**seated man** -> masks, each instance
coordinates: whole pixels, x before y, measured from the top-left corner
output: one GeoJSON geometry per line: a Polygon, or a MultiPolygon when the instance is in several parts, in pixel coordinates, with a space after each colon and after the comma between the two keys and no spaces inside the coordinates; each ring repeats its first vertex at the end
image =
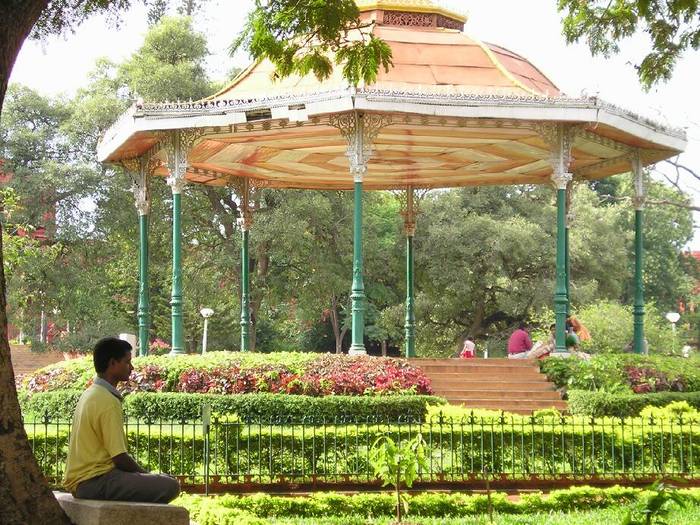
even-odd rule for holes
{"type": "Polygon", "coordinates": [[[520,323],[518,328],[511,335],[508,341],[507,349],[509,358],[528,358],[528,352],[533,346],[528,332],[527,332],[525,323],[520,323]]]}
{"type": "Polygon", "coordinates": [[[94,347],[93,361],[97,376],[91,386],[82,394],[74,413],[63,486],[77,498],[158,503],[167,503],[177,497],[180,488],[177,480],[165,475],[150,474],[140,467],[128,453],[123,417],[122,398],[116,388],[119,381],[127,381],[133,369],[131,362],[131,346],[128,342],[114,338],[102,338],[94,347]]]}

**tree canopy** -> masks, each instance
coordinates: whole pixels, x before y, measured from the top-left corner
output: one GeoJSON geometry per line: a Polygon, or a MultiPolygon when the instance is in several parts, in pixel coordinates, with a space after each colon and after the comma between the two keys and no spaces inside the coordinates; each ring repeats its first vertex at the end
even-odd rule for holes
{"type": "Polygon", "coordinates": [[[659,81],[666,81],[670,79],[677,61],[687,49],[697,50],[700,46],[700,13],[698,0],[594,0],[590,1],[570,0],[558,0],[558,9],[565,14],[563,22],[564,35],[569,43],[584,40],[594,55],[600,54],[607,57],[620,52],[620,43],[640,31],[646,34],[650,41],[650,51],[635,65],[642,85],[647,89],[659,81]]]}
{"type": "Polygon", "coordinates": [[[392,52],[388,44],[371,33],[372,23],[361,21],[359,10],[354,0],[256,0],[254,8],[248,16],[245,28],[231,46],[232,53],[241,48],[245,48],[254,60],[267,58],[275,65],[277,76],[284,77],[294,74],[302,76],[312,73],[319,79],[329,78],[335,66],[342,67],[343,77],[355,86],[362,82],[370,84],[375,80],[380,68],[388,70],[392,63],[392,52]]]}

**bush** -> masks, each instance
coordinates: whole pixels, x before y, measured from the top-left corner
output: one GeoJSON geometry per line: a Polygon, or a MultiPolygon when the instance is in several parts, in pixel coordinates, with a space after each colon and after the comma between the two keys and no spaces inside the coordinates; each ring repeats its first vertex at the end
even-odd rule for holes
{"type": "MultiPolygon", "coordinates": [[[[245,496],[224,495],[205,498],[198,496],[183,496],[173,503],[189,508],[193,519],[205,525],[220,523],[202,519],[214,509],[226,509],[218,516],[225,517],[227,512],[241,512],[260,518],[278,518],[361,517],[366,519],[392,515],[393,507],[392,497],[387,494],[368,494],[348,495],[320,493],[305,497],[293,498],[260,494],[245,496]]],[[[532,514],[562,511],[587,511],[631,504],[642,499],[648,492],[642,489],[621,487],[601,488],[582,486],[569,489],[552,491],[548,496],[537,493],[523,495],[519,501],[511,502],[505,493],[492,493],[493,510],[502,514],[532,514]]],[[[426,493],[409,496],[409,516],[434,518],[465,517],[485,514],[488,508],[487,495],[469,495],[458,493],[426,493]]],[[[700,488],[681,491],[686,497],[696,501],[700,498],[700,488]]]]}
{"type": "MultiPolygon", "coordinates": [[[[633,340],[633,316],[631,307],[608,301],[602,301],[587,306],[577,311],[576,315],[592,334],[592,340],[582,343],[582,350],[589,352],[620,352],[633,340]]],[[[673,350],[673,333],[668,323],[653,305],[647,304],[645,319],[645,335],[651,352],[667,352],[673,350]]]]}
{"type": "MultiPolygon", "coordinates": [[[[432,394],[429,380],[423,371],[404,360],[363,356],[290,353],[268,354],[212,353],[205,356],[181,356],[177,357],[153,356],[134,359],[134,371],[129,381],[119,386],[123,393],[138,392],[177,392],[211,394],[267,393],[300,394],[316,396],[333,395],[379,395],[403,393],[432,394]]],[[[27,376],[22,385],[31,393],[71,388],[79,389],[90,382],[94,373],[91,361],[88,358],[52,365],[27,376]]]]}
{"type": "MultiPolygon", "coordinates": [[[[211,394],[141,393],[136,393],[125,396],[124,407],[127,416],[134,419],[156,421],[160,420],[179,421],[199,418],[202,404],[210,404],[214,413],[224,416],[235,416],[266,419],[285,417],[334,420],[341,417],[364,418],[379,417],[393,419],[409,417],[418,421],[423,420],[428,406],[446,403],[442,398],[430,396],[333,396],[317,397],[298,395],[272,394],[219,395],[211,394]]],[[[54,419],[70,420],[81,393],[72,391],[57,391],[21,395],[21,404],[25,417],[41,417],[46,413],[54,419]]]]}
{"type": "Polygon", "coordinates": [[[605,392],[595,392],[579,390],[570,390],[568,394],[568,403],[569,409],[572,414],[600,417],[631,417],[640,415],[646,406],[663,407],[674,402],[683,401],[695,409],[700,409],[700,392],[668,392],[644,394],[613,394],[605,392]]]}
{"type": "MultiPolygon", "coordinates": [[[[655,475],[659,473],[691,477],[700,472],[700,422],[679,424],[678,420],[652,421],[599,419],[592,422],[589,417],[579,416],[572,418],[553,418],[540,421],[526,417],[446,421],[404,425],[383,422],[323,424],[307,420],[290,423],[273,418],[248,422],[238,419],[213,421],[209,433],[209,471],[219,477],[222,483],[279,483],[282,477],[288,482],[366,482],[375,478],[367,452],[380,436],[387,435],[396,443],[405,443],[419,433],[425,438],[429,466],[419,474],[422,481],[475,479],[485,471],[504,477],[523,478],[540,477],[607,475],[655,475]]],[[[197,483],[203,483],[205,441],[202,425],[195,422],[147,424],[130,420],[126,428],[130,454],[147,469],[187,477],[197,483]]],[[[69,426],[46,420],[33,425],[29,420],[25,425],[35,455],[46,477],[60,477],[65,463],[69,426]]]]}
{"type": "Polygon", "coordinates": [[[541,371],[560,388],[564,387],[580,390],[598,390],[616,393],[643,393],[669,391],[700,391],[700,361],[696,357],[688,358],[657,356],[641,356],[633,354],[596,354],[589,360],[575,359],[547,358],[539,362],[541,371]]]}
{"type": "Polygon", "coordinates": [[[73,390],[55,390],[57,391],[33,394],[26,392],[19,392],[18,396],[25,420],[36,419],[40,419],[46,416],[56,419],[67,421],[71,419],[74,411],[82,392],[73,390]]]}

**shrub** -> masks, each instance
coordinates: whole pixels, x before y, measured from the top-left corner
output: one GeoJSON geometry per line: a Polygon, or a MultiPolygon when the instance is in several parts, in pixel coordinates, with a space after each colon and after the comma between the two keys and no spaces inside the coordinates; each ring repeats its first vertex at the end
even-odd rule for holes
{"type": "MultiPolygon", "coordinates": [[[[200,356],[152,356],[134,359],[134,371],[130,381],[119,386],[123,393],[138,392],[175,392],[216,394],[267,393],[302,394],[315,396],[332,395],[380,395],[402,393],[431,394],[430,381],[423,371],[404,360],[363,356],[328,355],[293,353],[255,355],[219,352],[200,356]]],[[[30,374],[23,382],[23,387],[32,393],[52,390],[84,387],[94,375],[91,360],[85,358],[72,363],[59,363],[30,374]]]]}
{"type": "Polygon", "coordinates": [[[550,358],[539,361],[542,372],[559,387],[566,387],[579,390],[601,390],[616,393],[636,391],[642,393],[661,391],[700,391],[700,360],[693,358],[654,356],[642,356],[631,354],[602,354],[593,356],[590,360],[550,358]]]}
{"type": "MultiPolygon", "coordinates": [[[[266,418],[292,417],[331,421],[341,417],[363,418],[383,417],[394,419],[408,417],[422,421],[428,406],[445,403],[442,398],[430,396],[335,396],[317,397],[298,395],[270,394],[222,395],[208,394],[138,393],[126,395],[124,402],[125,413],[130,418],[153,421],[162,420],[180,421],[199,418],[202,404],[210,404],[214,413],[224,416],[237,415],[241,417],[266,418]]],[[[81,393],[72,390],[21,395],[21,403],[25,417],[41,417],[46,413],[55,419],[70,420],[81,393]]]]}
{"type": "MultiPolygon", "coordinates": [[[[277,518],[362,517],[366,520],[371,517],[390,516],[393,510],[392,499],[389,494],[368,494],[344,495],[332,493],[293,498],[260,494],[245,496],[224,495],[205,498],[201,496],[183,496],[173,503],[187,507],[192,513],[192,518],[202,523],[215,523],[202,520],[202,514],[212,508],[224,509],[234,515],[234,510],[261,518],[277,518]]],[[[643,501],[649,493],[643,489],[622,487],[600,488],[582,486],[569,489],[552,491],[549,495],[536,494],[524,494],[518,502],[511,502],[505,493],[492,493],[493,510],[503,514],[530,514],[569,511],[585,511],[608,508],[643,501]]],[[[425,493],[410,496],[410,515],[436,518],[465,517],[483,514],[488,506],[486,494],[470,495],[458,493],[425,493]]],[[[700,496],[700,488],[680,491],[684,498],[697,501],[700,496]]]]}
{"type": "MultiPolygon", "coordinates": [[[[245,482],[248,477],[255,483],[276,483],[283,477],[288,481],[309,481],[315,477],[322,482],[332,482],[344,478],[349,482],[365,483],[375,478],[368,457],[368,449],[382,435],[389,435],[395,443],[404,443],[420,432],[425,438],[429,468],[421,471],[421,480],[457,480],[478,477],[485,471],[509,477],[607,474],[612,475],[654,475],[661,472],[694,477],[700,469],[700,429],[698,425],[642,421],[597,420],[594,425],[588,418],[578,417],[539,422],[526,418],[510,421],[483,421],[458,423],[410,425],[376,424],[314,424],[308,421],[291,425],[279,420],[213,422],[209,434],[209,471],[233,483],[245,482]]],[[[205,444],[201,424],[147,424],[130,421],[127,427],[129,451],[145,469],[202,480],[205,444]]],[[[35,455],[44,473],[51,478],[62,472],[67,450],[68,426],[52,422],[34,425],[27,421],[26,427],[35,455]]]]}
{"type": "Polygon", "coordinates": [[[625,417],[638,416],[644,408],[649,406],[662,407],[676,401],[684,401],[696,409],[700,408],[700,392],[667,392],[644,394],[614,394],[603,392],[594,392],[578,390],[571,390],[568,394],[568,405],[571,413],[598,417],[608,416],[613,417],[625,417]]]}
{"type": "Polygon", "coordinates": [[[80,397],[83,392],[72,390],[58,390],[50,392],[42,392],[31,394],[25,391],[17,393],[18,395],[23,414],[26,420],[37,419],[41,419],[46,415],[54,419],[70,420],[80,397]]]}

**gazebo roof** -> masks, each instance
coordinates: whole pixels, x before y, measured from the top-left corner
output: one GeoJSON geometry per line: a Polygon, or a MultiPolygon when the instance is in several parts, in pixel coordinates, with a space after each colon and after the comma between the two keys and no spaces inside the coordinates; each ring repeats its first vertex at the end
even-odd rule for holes
{"type": "MultiPolygon", "coordinates": [[[[151,150],[157,156],[163,132],[196,128],[203,134],[190,153],[187,178],[193,182],[217,185],[229,184],[231,177],[248,177],[265,186],[322,189],[350,189],[354,181],[348,170],[345,139],[333,123],[339,114],[355,111],[382,116],[385,125],[374,140],[374,152],[364,179],[367,190],[406,187],[443,187],[494,184],[547,183],[551,174],[550,152],[538,129],[543,123],[568,123],[576,126],[571,170],[579,179],[594,179],[629,171],[629,151],[639,149],[646,165],[675,155],[685,148],[685,135],[594,98],[568,98],[530,62],[512,51],[468,37],[462,31],[466,17],[446,10],[427,0],[358,0],[363,19],[375,21],[372,31],[392,47],[394,67],[387,72],[381,71],[375,84],[358,88],[349,87],[338,69],[323,82],[310,75],[272,82],[273,65],[265,60],[254,64],[218,93],[203,101],[135,105],[106,135],[99,148],[100,161],[113,162],[140,156],[151,150]]],[[[165,176],[164,166],[155,172],[165,176]]]]}

